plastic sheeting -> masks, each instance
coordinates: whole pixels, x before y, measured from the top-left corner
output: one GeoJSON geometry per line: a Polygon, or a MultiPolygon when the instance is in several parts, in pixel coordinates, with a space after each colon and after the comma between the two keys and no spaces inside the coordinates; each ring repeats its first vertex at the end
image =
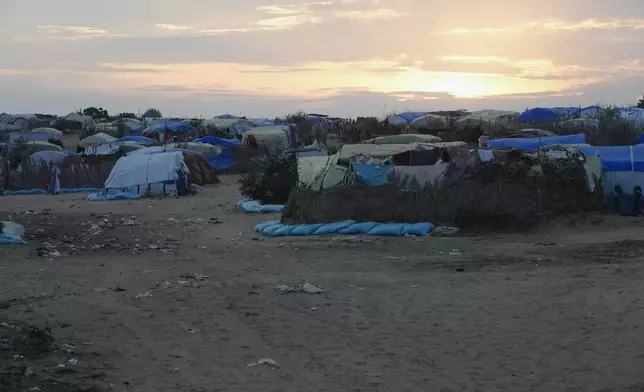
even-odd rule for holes
{"type": "Polygon", "coordinates": [[[383,136],[374,138],[366,140],[361,142],[361,144],[374,144],[378,145],[389,144],[398,144],[421,143],[434,143],[441,142],[441,139],[439,137],[431,135],[415,134],[397,134],[399,135],[383,136]]]}
{"type": "Polygon", "coordinates": [[[586,138],[585,134],[576,134],[574,135],[534,138],[513,138],[489,140],[487,144],[489,148],[515,148],[521,150],[525,150],[529,151],[533,150],[537,150],[542,147],[546,146],[559,144],[563,145],[586,144],[586,138]]]}
{"type": "Polygon", "coordinates": [[[36,164],[43,161],[47,163],[47,164],[56,163],[60,162],[65,159],[68,155],[62,152],[56,151],[41,151],[31,155],[29,159],[32,163],[36,164]]]}
{"type": "Polygon", "coordinates": [[[79,141],[78,146],[84,148],[91,146],[95,146],[110,143],[116,142],[118,139],[107,134],[103,133],[97,133],[97,134],[90,136],[79,141]]]}
{"type": "Polygon", "coordinates": [[[450,118],[448,117],[431,114],[428,114],[416,119],[409,124],[409,128],[419,130],[419,129],[432,130],[442,130],[450,128],[450,118]]]}
{"type": "Polygon", "coordinates": [[[156,133],[164,134],[167,131],[181,133],[192,132],[196,132],[196,129],[186,121],[179,121],[163,120],[147,128],[143,131],[143,135],[148,135],[156,133]]]}
{"type": "Polygon", "coordinates": [[[435,226],[431,223],[391,223],[359,222],[352,220],[348,220],[343,222],[320,224],[313,224],[291,225],[283,224],[278,221],[271,221],[259,224],[255,226],[255,231],[262,234],[273,237],[288,236],[306,236],[336,234],[358,234],[380,236],[392,236],[396,237],[409,236],[427,236],[434,230],[435,226]]]}
{"type": "Polygon", "coordinates": [[[517,120],[521,122],[554,122],[560,117],[560,113],[554,110],[546,108],[533,108],[525,111],[517,117],[517,120]]]}
{"type": "Polygon", "coordinates": [[[103,201],[126,200],[136,200],[142,198],[139,194],[123,192],[120,192],[115,194],[106,194],[98,193],[90,194],[87,198],[87,200],[92,201],[103,201]]]}
{"type": "Polygon", "coordinates": [[[353,163],[352,166],[357,179],[361,182],[367,185],[372,186],[382,185],[388,183],[388,176],[390,172],[394,167],[390,165],[381,165],[363,164],[353,163]]]}
{"type": "Polygon", "coordinates": [[[593,156],[598,155],[600,160],[603,171],[627,171],[644,172],[644,145],[638,145],[634,146],[599,147],[595,146],[581,147],[580,150],[587,156],[593,156]]]}
{"type": "Polygon", "coordinates": [[[230,147],[240,146],[241,142],[236,139],[227,139],[214,136],[207,136],[201,138],[195,139],[194,142],[199,143],[203,143],[222,146],[223,148],[230,147]]]}
{"type": "Polygon", "coordinates": [[[289,134],[290,130],[288,126],[277,126],[273,127],[266,127],[254,128],[243,134],[242,144],[247,144],[249,136],[253,136],[257,142],[259,148],[266,147],[270,154],[275,154],[288,149],[289,147],[289,134]]]}
{"type": "Polygon", "coordinates": [[[146,194],[155,195],[177,195],[179,191],[178,187],[188,170],[184,162],[182,153],[177,152],[154,154],[132,154],[118,160],[105,183],[106,194],[123,193],[134,193],[140,195],[146,194]]]}
{"type": "Polygon", "coordinates": [[[244,199],[235,204],[245,213],[278,213],[283,211],[285,205],[274,205],[268,204],[264,205],[258,200],[244,199]]]}
{"type": "Polygon", "coordinates": [[[13,222],[7,221],[2,221],[0,224],[0,245],[19,245],[27,243],[21,238],[24,236],[25,230],[23,226],[13,222]]]}
{"type": "Polygon", "coordinates": [[[48,138],[51,140],[61,140],[63,137],[63,132],[57,129],[44,127],[45,128],[37,128],[33,130],[30,131],[30,133],[44,133],[48,134],[48,138]]]}
{"type": "Polygon", "coordinates": [[[147,137],[141,136],[127,136],[122,138],[118,139],[118,142],[135,142],[144,145],[152,145],[156,143],[157,142],[153,139],[147,137]]]}

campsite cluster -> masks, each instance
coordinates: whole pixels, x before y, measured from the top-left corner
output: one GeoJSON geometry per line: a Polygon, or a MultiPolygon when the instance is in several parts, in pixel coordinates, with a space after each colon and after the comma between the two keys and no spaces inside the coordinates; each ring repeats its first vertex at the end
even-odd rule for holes
{"type": "Polygon", "coordinates": [[[33,126],[40,120],[60,125],[60,119],[41,119],[38,115],[4,116],[2,181],[0,187],[4,194],[91,192],[89,200],[135,199],[146,196],[186,194],[218,181],[217,174],[243,172],[241,194],[257,209],[263,204],[288,205],[281,223],[302,224],[345,221],[448,224],[464,226],[486,224],[509,226],[536,224],[542,215],[595,210],[616,206],[614,197],[620,197],[619,213],[637,214],[638,178],[641,131],[644,127],[644,109],[591,107],[537,108],[520,113],[500,110],[437,112],[410,112],[394,114],[381,121],[374,118],[342,119],[313,114],[289,116],[276,120],[221,115],[205,121],[161,118],[124,118],[96,123],[92,117],[72,113],[62,123],[78,130],[33,126]],[[430,205],[407,202],[384,213],[377,206],[388,191],[401,201],[413,194],[430,205]],[[327,208],[320,204],[363,199],[368,191],[368,201],[351,208],[327,208]],[[474,188],[468,192],[456,191],[462,188],[474,188]]]}
{"type": "MultiPolygon", "coordinates": [[[[10,391],[201,390],[426,390],[468,390],[483,384],[507,390],[561,390],[560,386],[583,385],[601,370],[619,374],[628,355],[640,366],[637,336],[641,271],[631,262],[642,256],[642,241],[624,240],[626,230],[639,237],[639,219],[602,214],[610,209],[622,215],[639,215],[644,167],[644,109],[582,108],[538,108],[519,113],[507,111],[398,113],[384,118],[338,119],[312,113],[271,120],[222,115],[206,121],[170,118],[120,118],[109,122],[78,114],[63,119],[36,115],[3,116],[0,120],[0,244],[20,245],[0,248],[0,273],[7,282],[0,290],[0,389],[10,391]],[[526,231],[549,219],[572,216],[591,224],[572,233],[552,225],[546,234],[526,231]],[[606,314],[616,315],[623,340],[616,342],[606,314]],[[533,353],[558,353],[536,364],[533,353]],[[599,221],[612,233],[598,232],[599,221]]],[[[626,388],[638,381],[623,376],[618,383],[626,388]]]]}

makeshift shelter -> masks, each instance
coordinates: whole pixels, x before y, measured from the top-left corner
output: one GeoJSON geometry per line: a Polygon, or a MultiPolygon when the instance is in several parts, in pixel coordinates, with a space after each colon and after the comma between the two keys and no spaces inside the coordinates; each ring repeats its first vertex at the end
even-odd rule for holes
{"type": "Polygon", "coordinates": [[[214,156],[203,156],[213,168],[220,170],[224,170],[230,168],[234,165],[232,151],[232,147],[239,147],[242,143],[236,139],[226,139],[213,136],[208,136],[202,138],[196,139],[195,142],[206,143],[217,146],[221,149],[220,153],[214,156]]]}
{"type": "Polygon", "coordinates": [[[156,154],[131,154],[118,160],[105,183],[104,196],[115,195],[121,193],[132,194],[140,196],[154,196],[163,195],[174,196],[184,194],[190,190],[189,177],[189,171],[180,152],[168,152],[156,154]]]}
{"type": "Polygon", "coordinates": [[[555,121],[561,117],[560,113],[554,110],[546,108],[533,108],[525,111],[517,117],[518,121],[526,123],[533,122],[546,123],[550,123],[555,121]]]}
{"type": "Polygon", "coordinates": [[[410,123],[419,118],[427,114],[426,112],[405,112],[401,113],[392,115],[387,118],[387,122],[392,126],[399,128],[406,128],[410,123]]]}
{"type": "Polygon", "coordinates": [[[361,142],[361,144],[374,144],[378,145],[389,144],[395,144],[418,143],[432,143],[441,142],[441,139],[439,137],[431,135],[415,134],[398,134],[400,135],[383,136],[370,139],[361,142]]]}
{"type": "Polygon", "coordinates": [[[58,163],[63,161],[68,155],[62,152],[58,151],[47,150],[38,152],[31,155],[29,159],[32,164],[38,164],[42,162],[48,165],[52,163],[58,163]]]}
{"type": "Polygon", "coordinates": [[[215,117],[214,119],[203,122],[203,126],[207,129],[214,129],[219,132],[226,133],[231,136],[240,135],[257,126],[251,121],[235,117],[231,118],[221,118],[215,117]]]}
{"type": "Polygon", "coordinates": [[[170,132],[172,134],[176,134],[195,133],[196,129],[186,121],[161,120],[153,125],[146,128],[142,133],[142,135],[148,137],[157,138],[163,142],[164,140],[163,136],[166,132],[170,132]]]}
{"type": "Polygon", "coordinates": [[[287,126],[274,126],[270,127],[266,127],[256,128],[244,133],[241,143],[250,147],[257,148],[265,148],[269,155],[276,154],[289,148],[289,134],[290,128],[287,126]]]}
{"type": "Polygon", "coordinates": [[[409,128],[416,131],[420,130],[435,131],[439,131],[449,129],[451,121],[449,117],[440,116],[432,114],[427,114],[414,120],[409,124],[409,128]]]}
{"type": "Polygon", "coordinates": [[[488,147],[493,148],[513,148],[526,151],[533,151],[546,146],[553,145],[586,145],[586,138],[585,134],[575,134],[573,135],[546,137],[524,138],[513,138],[489,140],[487,143],[488,147]]]}
{"type": "Polygon", "coordinates": [[[601,164],[603,187],[605,196],[615,196],[615,187],[618,185],[626,195],[633,195],[635,186],[644,189],[644,145],[637,145],[635,146],[619,146],[609,147],[583,146],[578,149],[587,157],[598,156],[601,164]]]}
{"type": "Polygon", "coordinates": [[[142,145],[152,145],[156,143],[157,142],[153,139],[147,137],[141,136],[127,136],[119,139],[118,138],[118,142],[135,142],[142,145]]]}
{"type": "Polygon", "coordinates": [[[92,135],[83,139],[79,141],[78,146],[82,148],[86,148],[92,146],[96,146],[109,143],[115,143],[118,139],[114,137],[104,133],[98,133],[93,135],[92,135]]]}
{"type": "Polygon", "coordinates": [[[49,140],[61,140],[63,136],[63,132],[57,129],[53,128],[41,127],[43,128],[37,128],[30,131],[30,133],[46,133],[48,136],[49,140]]]}

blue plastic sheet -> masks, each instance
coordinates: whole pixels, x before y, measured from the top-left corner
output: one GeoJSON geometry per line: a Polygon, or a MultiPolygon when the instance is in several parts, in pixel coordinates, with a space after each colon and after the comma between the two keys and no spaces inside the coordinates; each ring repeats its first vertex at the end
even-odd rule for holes
{"type": "Polygon", "coordinates": [[[110,194],[106,195],[101,193],[90,194],[86,200],[93,201],[102,201],[125,200],[137,200],[141,198],[139,194],[120,192],[122,193],[110,194]]]}
{"type": "Polygon", "coordinates": [[[8,221],[0,222],[0,226],[3,230],[0,230],[0,245],[20,245],[26,243],[22,237],[24,234],[24,227],[20,225],[13,222],[8,221]]]}
{"type": "Polygon", "coordinates": [[[127,136],[119,139],[118,142],[135,142],[144,145],[151,145],[155,144],[155,140],[153,139],[141,136],[127,136]]]}
{"type": "Polygon", "coordinates": [[[177,121],[165,120],[145,129],[143,134],[149,134],[154,132],[161,133],[165,133],[166,131],[175,132],[196,132],[196,129],[186,121],[177,121]]]}
{"type": "Polygon", "coordinates": [[[552,122],[558,119],[560,115],[557,111],[551,109],[545,108],[533,108],[525,111],[517,117],[517,120],[521,122],[552,122]]]}
{"type": "Polygon", "coordinates": [[[394,166],[388,165],[356,164],[358,163],[352,165],[355,172],[356,176],[359,180],[367,185],[374,186],[378,185],[382,185],[388,183],[388,175],[394,166]]]}
{"type": "Polygon", "coordinates": [[[558,144],[570,145],[581,144],[586,144],[586,137],[584,133],[580,134],[546,137],[532,138],[513,138],[489,140],[487,144],[491,148],[517,148],[515,149],[530,151],[537,150],[541,147],[558,144]]]}
{"type": "Polygon", "coordinates": [[[261,201],[255,200],[244,199],[235,204],[246,213],[278,213],[283,211],[285,205],[275,205],[267,204],[265,205],[260,202],[261,201]]]}
{"type": "Polygon", "coordinates": [[[349,219],[348,221],[324,224],[313,224],[289,225],[283,224],[278,221],[270,221],[259,224],[255,226],[255,231],[262,234],[273,237],[284,236],[299,236],[316,235],[339,234],[358,234],[380,236],[427,236],[434,230],[435,226],[431,223],[416,223],[412,224],[400,223],[391,223],[357,222],[349,219]]]}
{"type": "Polygon", "coordinates": [[[586,147],[579,147],[585,156],[591,156],[598,155],[601,163],[602,170],[607,171],[644,171],[644,145],[630,146],[598,147],[594,146],[586,147]]]}
{"type": "Polygon", "coordinates": [[[229,147],[240,146],[241,142],[236,139],[227,139],[214,136],[207,136],[201,138],[195,139],[194,142],[210,144],[215,145],[219,145],[223,147],[229,147]]]}

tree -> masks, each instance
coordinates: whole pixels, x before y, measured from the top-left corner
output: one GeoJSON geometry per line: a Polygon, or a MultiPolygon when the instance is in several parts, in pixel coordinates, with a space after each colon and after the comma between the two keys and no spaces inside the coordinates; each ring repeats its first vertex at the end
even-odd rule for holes
{"type": "Polygon", "coordinates": [[[137,117],[136,114],[132,113],[124,112],[125,113],[121,113],[117,116],[119,120],[120,119],[124,119],[129,118],[133,119],[137,117]]]}
{"type": "Polygon", "coordinates": [[[639,100],[639,101],[636,107],[639,108],[640,108],[644,109],[644,95],[643,98],[639,100]]]}
{"type": "Polygon", "coordinates": [[[88,107],[82,111],[83,115],[90,116],[95,120],[109,119],[109,115],[107,111],[101,107],[101,108],[92,107],[88,107]]]}
{"type": "Polygon", "coordinates": [[[150,117],[151,118],[159,118],[163,117],[161,112],[157,109],[153,108],[149,108],[144,112],[143,117],[146,118],[150,117]]]}

